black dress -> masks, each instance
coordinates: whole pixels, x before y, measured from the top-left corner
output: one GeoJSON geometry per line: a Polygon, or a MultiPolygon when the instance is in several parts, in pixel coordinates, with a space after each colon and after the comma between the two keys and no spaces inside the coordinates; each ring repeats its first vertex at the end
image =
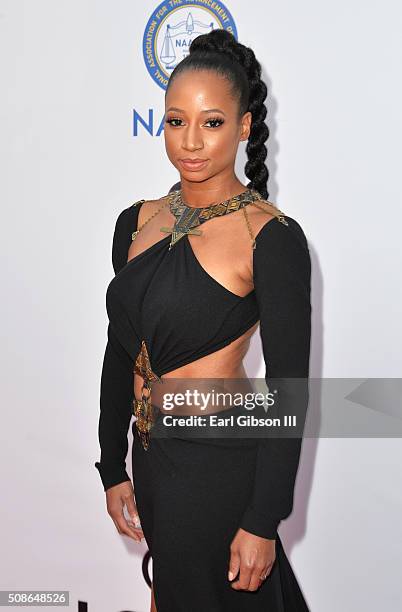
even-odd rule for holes
{"type": "MultiPolygon", "coordinates": [[[[253,252],[254,291],[240,298],[215,280],[199,263],[186,235],[169,250],[170,234],[127,262],[132,232],[136,230],[141,201],[122,211],[117,219],[113,241],[113,263],[115,274],[107,289],[108,335],[101,380],[99,433],[101,460],[95,463],[105,489],[130,479],[126,471],[127,435],[133,411],[133,368],[144,341],[153,371],[159,377],[229,344],[259,321],[267,380],[283,381],[281,410],[290,415],[296,406],[303,421],[307,409],[311,322],[310,288],[311,262],[304,231],[296,220],[285,215],[286,224],[274,218],[265,223],[255,238],[257,247],[253,252]],[[292,379],[305,382],[293,388],[288,382],[292,379]]],[[[132,457],[135,498],[145,538],[153,560],[153,589],[158,612],[302,612],[308,609],[277,532],[278,524],[292,511],[294,486],[300,457],[301,437],[272,438],[172,436],[158,435],[162,421],[158,414],[148,450],[144,449],[134,422],[132,457]],[[239,527],[259,536],[276,540],[276,559],[269,575],[256,592],[235,591],[227,578],[230,554],[229,546],[239,527]]],[[[239,410],[236,406],[226,412],[231,414],[239,410]]]]}

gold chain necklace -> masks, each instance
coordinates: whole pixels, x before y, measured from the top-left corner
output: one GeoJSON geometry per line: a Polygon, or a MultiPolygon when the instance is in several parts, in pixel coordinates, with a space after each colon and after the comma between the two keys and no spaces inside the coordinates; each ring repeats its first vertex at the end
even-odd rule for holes
{"type": "MultiPolygon", "coordinates": [[[[149,221],[157,215],[169,202],[169,200],[166,202],[150,217],[135,231],[132,234],[132,240],[133,242],[137,235],[149,221]]],[[[146,201],[145,199],[141,199],[133,204],[133,206],[136,206],[145,202],[146,201]]],[[[169,195],[163,197],[162,199],[168,198],[170,194],[167,194],[169,195]]]]}
{"type": "MultiPolygon", "coordinates": [[[[161,199],[166,200],[137,230],[132,233],[132,241],[136,238],[137,234],[143,229],[145,225],[153,219],[163,208],[169,204],[171,212],[177,218],[173,228],[165,227],[161,227],[160,231],[173,234],[169,247],[169,251],[179,239],[188,234],[201,235],[202,231],[197,227],[202,223],[215,217],[230,213],[242,209],[244,214],[247,226],[252,242],[253,250],[257,247],[246,210],[246,205],[251,204],[259,208],[276,216],[279,221],[285,225],[288,225],[283,212],[273,204],[263,199],[257,190],[248,188],[245,191],[220,203],[212,204],[205,207],[191,207],[183,201],[181,189],[169,193],[161,199]]],[[[146,199],[142,199],[132,205],[135,206],[144,203],[146,199]]]]}
{"type": "Polygon", "coordinates": [[[261,199],[260,194],[255,190],[248,188],[239,194],[231,197],[222,202],[209,205],[205,207],[191,207],[182,199],[182,190],[173,191],[170,203],[170,209],[176,220],[173,228],[165,227],[160,228],[162,231],[171,233],[172,237],[170,242],[169,249],[186,235],[190,234],[201,235],[202,231],[198,228],[201,224],[213,218],[231,213],[243,208],[257,199],[261,199]]]}

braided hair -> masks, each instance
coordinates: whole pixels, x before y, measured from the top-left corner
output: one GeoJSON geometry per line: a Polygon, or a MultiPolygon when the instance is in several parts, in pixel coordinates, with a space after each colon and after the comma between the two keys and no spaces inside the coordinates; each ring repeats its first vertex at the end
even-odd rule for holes
{"type": "Polygon", "coordinates": [[[245,165],[245,175],[250,181],[246,187],[256,189],[264,199],[268,199],[267,183],[269,174],[265,161],[267,154],[267,149],[264,143],[269,138],[269,130],[264,121],[267,114],[267,109],[264,102],[267,96],[267,86],[261,78],[261,65],[256,58],[252,49],[238,42],[230,32],[222,29],[216,29],[206,34],[200,35],[193,40],[189,48],[189,53],[174,69],[169,79],[165,97],[171,84],[178,75],[188,70],[211,70],[224,77],[230,82],[232,95],[238,99],[239,119],[245,112],[250,111],[252,115],[252,120],[249,137],[246,147],[246,152],[248,159],[245,165]]]}

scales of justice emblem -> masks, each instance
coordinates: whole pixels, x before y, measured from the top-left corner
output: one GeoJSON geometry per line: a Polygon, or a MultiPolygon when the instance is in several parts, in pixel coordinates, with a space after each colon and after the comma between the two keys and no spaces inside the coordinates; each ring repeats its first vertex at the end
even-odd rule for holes
{"type": "Polygon", "coordinates": [[[207,3],[203,0],[183,0],[179,3],[163,1],[152,11],[144,29],[142,44],[143,56],[146,68],[154,82],[162,89],[166,89],[169,78],[174,68],[188,55],[191,42],[200,35],[207,34],[213,30],[222,29],[230,31],[237,40],[237,28],[232,15],[222,0],[218,3],[214,2],[207,3]]]}
{"type": "Polygon", "coordinates": [[[177,55],[175,50],[178,48],[182,51],[187,51],[193,39],[201,34],[210,32],[214,29],[214,25],[211,21],[208,25],[194,18],[191,12],[189,12],[186,19],[180,21],[175,25],[167,24],[165,34],[163,40],[159,58],[164,65],[165,71],[172,71],[177,63],[177,55]]]}

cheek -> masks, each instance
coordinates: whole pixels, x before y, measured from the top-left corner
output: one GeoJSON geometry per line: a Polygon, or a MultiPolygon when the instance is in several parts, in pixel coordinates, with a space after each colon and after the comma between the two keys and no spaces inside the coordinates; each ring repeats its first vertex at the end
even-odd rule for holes
{"type": "Polygon", "coordinates": [[[237,146],[236,141],[232,133],[228,132],[222,132],[220,133],[212,134],[206,143],[205,143],[211,155],[215,157],[217,161],[223,162],[228,160],[232,158],[237,146]]]}

